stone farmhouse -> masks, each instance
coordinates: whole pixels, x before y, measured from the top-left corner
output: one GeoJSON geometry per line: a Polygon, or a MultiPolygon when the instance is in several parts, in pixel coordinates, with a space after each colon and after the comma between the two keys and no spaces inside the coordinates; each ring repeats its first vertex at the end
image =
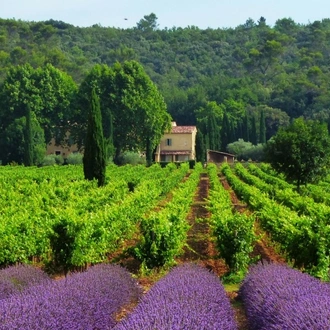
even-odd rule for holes
{"type": "Polygon", "coordinates": [[[161,139],[160,143],[157,148],[155,154],[155,162],[179,162],[184,161],[195,160],[196,155],[195,150],[196,136],[197,130],[196,126],[177,126],[175,122],[172,122],[172,127],[170,132],[166,132],[161,139]]]}

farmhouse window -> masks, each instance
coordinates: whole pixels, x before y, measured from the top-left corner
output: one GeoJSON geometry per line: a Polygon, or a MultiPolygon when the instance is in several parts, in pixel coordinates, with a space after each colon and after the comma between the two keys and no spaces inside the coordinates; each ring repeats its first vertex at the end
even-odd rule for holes
{"type": "Polygon", "coordinates": [[[170,139],[166,139],[166,146],[172,146],[172,139],[168,138],[170,139]]]}

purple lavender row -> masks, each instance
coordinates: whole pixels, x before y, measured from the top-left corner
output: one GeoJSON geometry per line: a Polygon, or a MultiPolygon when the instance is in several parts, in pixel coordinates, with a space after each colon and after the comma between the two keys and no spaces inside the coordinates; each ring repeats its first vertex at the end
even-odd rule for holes
{"type": "Polygon", "coordinates": [[[281,330],[285,329],[296,330],[330,330],[330,284],[322,282],[315,278],[309,275],[280,264],[262,264],[260,263],[252,267],[242,283],[239,293],[244,303],[250,327],[253,330],[281,330]]]}
{"type": "Polygon", "coordinates": [[[54,281],[50,284],[36,286],[21,294],[12,296],[4,300],[0,301],[0,330],[22,329],[27,330],[55,330],[59,329],[64,330],[103,330],[112,328],[116,324],[115,315],[123,306],[129,303],[134,299],[137,299],[141,291],[136,282],[126,270],[116,265],[103,264],[92,267],[86,272],[73,274],[64,279],[58,281],[54,281]]]}
{"type": "Polygon", "coordinates": [[[220,281],[216,275],[201,267],[193,264],[184,264],[173,269],[170,273],[155,284],[143,297],[133,312],[115,326],[114,330],[185,330],[201,330],[205,329],[228,330],[238,329],[234,319],[234,313],[230,305],[230,302],[220,281]]]}
{"type": "Polygon", "coordinates": [[[39,269],[30,265],[18,264],[20,265],[10,266],[0,270],[0,300],[5,299],[18,292],[23,292],[26,288],[40,284],[44,284],[51,283],[51,279],[46,273],[39,269]]]}

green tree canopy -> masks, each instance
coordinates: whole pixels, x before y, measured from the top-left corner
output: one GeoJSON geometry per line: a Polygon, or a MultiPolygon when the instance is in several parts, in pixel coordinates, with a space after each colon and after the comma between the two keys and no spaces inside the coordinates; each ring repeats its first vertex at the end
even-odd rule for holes
{"type": "MultiPolygon", "coordinates": [[[[20,126],[14,127],[17,124],[21,123],[21,117],[28,118],[25,140],[26,140],[26,151],[29,155],[24,156],[30,159],[28,163],[31,165],[33,145],[28,147],[28,140],[32,143],[36,141],[33,137],[33,127],[40,127],[44,132],[41,137],[45,138],[47,143],[54,137],[58,143],[63,140],[69,123],[71,106],[72,101],[77,89],[76,85],[70,76],[49,64],[35,70],[29,63],[21,66],[12,67],[8,72],[5,80],[0,87],[0,136],[2,147],[0,151],[0,158],[5,162],[16,161],[20,159],[20,150],[8,152],[11,149],[20,148],[20,144],[12,144],[13,132],[17,135],[20,130],[20,126]],[[34,119],[37,123],[30,125],[34,119]],[[14,158],[12,159],[8,158],[11,154],[14,158]],[[55,134],[55,132],[61,132],[61,134],[55,134]]],[[[37,144],[40,145],[39,138],[37,144]]]]}
{"type": "Polygon", "coordinates": [[[153,13],[152,13],[148,15],[145,15],[143,19],[140,20],[137,24],[137,29],[144,31],[151,31],[156,30],[158,26],[157,19],[158,19],[156,15],[153,13]]]}
{"type": "Polygon", "coordinates": [[[317,121],[305,120],[302,117],[294,120],[292,124],[285,128],[280,128],[276,135],[268,141],[266,148],[266,157],[275,170],[284,174],[289,182],[294,182],[297,186],[298,191],[301,185],[306,185],[307,183],[316,182],[327,175],[330,162],[330,140],[327,125],[317,121]]]}
{"type": "Polygon", "coordinates": [[[12,121],[5,129],[6,130],[0,132],[0,159],[3,165],[5,165],[14,162],[18,164],[31,164],[37,165],[41,163],[46,153],[46,147],[44,133],[34,113],[29,109],[27,116],[23,116],[12,121]],[[29,132],[26,131],[28,127],[29,132]],[[28,163],[26,161],[29,157],[28,163]],[[27,153],[27,148],[29,149],[27,153]]]}
{"type": "MultiPolygon", "coordinates": [[[[170,129],[171,118],[166,109],[166,105],[162,96],[158,89],[143,69],[142,65],[135,61],[127,61],[121,64],[117,62],[113,67],[101,66],[97,65],[86,78],[82,84],[79,92],[80,104],[80,109],[84,109],[86,97],[91,89],[95,88],[96,92],[100,98],[101,108],[103,120],[103,128],[106,133],[105,138],[110,138],[109,132],[111,132],[113,144],[115,149],[115,160],[119,158],[120,153],[129,150],[136,150],[140,151],[145,150],[147,154],[147,160],[151,161],[151,157],[153,150],[159,142],[165,130],[170,129]]],[[[78,115],[84,113],[79,110],[78,115]]]]}
{"type": "Polygon", "coordinates": [[[197,121],[198,125],[198,131],[200,131],[200,134],[198,138],[200,144],[202,140],[204,144],[204,149],[220,150],[221,141],[220,140],[220,136],[221,124],[223,117],[223,108],[214,101],[209,101],[211,102],[207,102],[205,106],[199,108],[196,112],[197,121]]]}

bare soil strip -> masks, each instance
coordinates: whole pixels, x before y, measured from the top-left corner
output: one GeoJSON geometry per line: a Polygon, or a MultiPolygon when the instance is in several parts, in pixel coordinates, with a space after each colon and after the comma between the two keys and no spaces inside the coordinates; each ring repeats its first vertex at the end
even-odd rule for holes
{"type": "MultiPolygon", "coordinates": [[[[209,224],[210,214],[206,207],[208,202],[207,200],[209,193],[209,179],[206,173],[202,173],[200,179],[199,185],[189,214],[187,218],[190,228],[187,234],[187,243],[182,255],[176,259],[177,263],[192,262],[199,264],[214,272],[217,276],[221,277],[229,270],[225,263],[220,257],[215,244],[215,239],[212,234],[211,229],[209,224]]],[[[166,273],[166,270],[155,271],[150,275],[141,275],[139,271],[140,263],[124,251],[138,243],[139,236],[138,229],[136,235],[132,240],[126,242],[122,249],[110,257],[111,261],[115,261],[125,267],[138,278],[139,283],[143,287],[145,292],[160,278],[166,273]]],[[[265,261],[280,262],[285,262],[284,258],[277,253],[271,243],[266,233],[262,231],[256,220],[255,226],[256,234],[261,237],[256,243],[251,257],[261,256],[259,257],[265,261]]],[[[228,294],[235,312],[235,316],[240,330],[249,330],[243,303],[237,298],[237,287],[234,287],[228,294]]],[[[218,176],[227,191],[229,191],[234,208],[239,212],[244,213],[250,213],[248,207],[238,199],[235,193],[231,188],[224,176],[218,176]]],[[[136,304],[132,303],[130,306],[126,306],[117,316],[118,320],[128,314],[136,304]]],[[[156,207],[160,208],[168,202],[171,198],[171,193],[156,207]]]]}
{"type": "Polygon", "coordinates": [[[220,259],[212,235],[209,224],[209,220],[210,214],[206,207],[208,202],[207,201],[209,190],[209,180],[206,173],[202,173],[200,179],[199,185],[189,214],[187,220],[190,226],[187,236],[187,246],[185,247],[183,255],[177,259],[177,263],[190,262],[194,262],[203,266],[214,272],[217,276],[222,276],[229,270],[222,259],[220,259]]]}

